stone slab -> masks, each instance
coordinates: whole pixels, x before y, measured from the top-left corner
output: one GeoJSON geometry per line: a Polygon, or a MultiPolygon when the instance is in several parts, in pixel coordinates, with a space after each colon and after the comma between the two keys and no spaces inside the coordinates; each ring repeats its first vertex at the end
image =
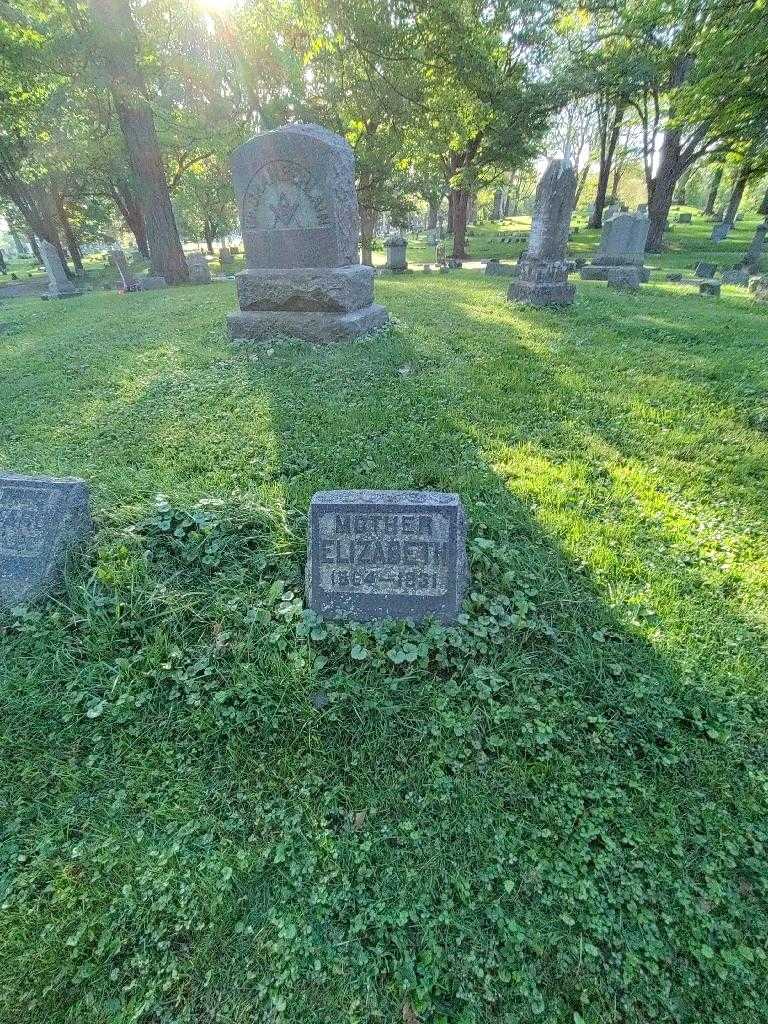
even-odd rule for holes
{"type": "Polygon", "coordinates": [[[609,268],[607,272],[607,281],[608,287],[618,290],[633,291],[639,291],[641,280],[640,268],[625,266],[619,267],[609,268]]]}
{"type": "Polygon", "coordinates": [[[518,302],[537,307],[556,306],[568,306],[572,304],[575,296],[575,287],[565,281],[548,283],[524,280],[517,280],[511,283],[507,293],[507,298],[511,301],[518,302]]]}
{"type": "Polygon", "coordinates": [[[723,283],[740,287],[748,287],[750,279],[750,275],[748,271],[736,268],[724,271],[720,275],[723,283]]]}
{"type": "Polygon", "coordinates": [[[582,280],[598,280],[602,281],[607,280],[608,267],[589,265],[584,265],[579,270],[579,274],[582,280]]]}
{"type": "Polygon", "coordinates": [[[242,311],[263,310],[350,312],[371,305],[374,294],[374,271],[372,267],[357,265],[341,268],[250,269],[235,275],[239,306],[242,311]]]}
{"type": "Polygon", "coordinates": [[[71,551],[92,533],[87,484],[81,479],[0,474],[0,607],[10,607],[45,598],[56,588],[71,551]]]}
{"type": "Polygon", "coordinates": [[[721,285],[719,281],[713,280],[707,280],[699,282],[699,294],[719,297],[721,293],[721,285]]]}
{"type": "Polygon", "coordinates": [[[314,495],[310,505],[306,591],[309,607],[325,618],[365,621],[377,619],[437,619],[446,623],[456,619],[468,581],[468,564],[466,552],[466,517],[458,494],[428,491],[359,491],[323,491],[314,495]]]}
{"type": "Polygon", "coordinates": [[[234,339],[267,341],[277,335],[285,335],[320,344],[327,344],[346,341],[377,330],[387,325],[390,319],[387,311],[382,305],[372,304],[362,309],[344,313],[332,313],[313,311],[260,310],[234,312],[227,316],[229,336],[234,339]]]}

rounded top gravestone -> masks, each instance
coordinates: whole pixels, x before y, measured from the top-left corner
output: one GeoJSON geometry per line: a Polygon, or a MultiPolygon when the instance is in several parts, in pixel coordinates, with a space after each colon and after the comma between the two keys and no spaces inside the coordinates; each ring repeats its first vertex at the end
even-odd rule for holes
{"type": "Polygon", "coordinates": [[[240,215],[248,268],[340,267],[358,264],[359,221],[354,176],[354,154],[346,140],[318,125],[296,124],[257,136],[240,146],[232,155],[233,182],[240,215]]]}

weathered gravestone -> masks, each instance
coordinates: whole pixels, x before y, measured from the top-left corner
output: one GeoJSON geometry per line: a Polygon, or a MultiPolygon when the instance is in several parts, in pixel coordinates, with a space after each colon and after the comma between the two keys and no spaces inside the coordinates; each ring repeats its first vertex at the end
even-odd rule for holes
{"type": "Polygon", "coordinates": [[[321,491],[311,498],[306,586],[309,607],[324,617],[363,621],[382,618],[419,620],[430,617],[449,623],[459,614],[468,576],[466,549],[466,520],[462,504],[457,494],[426,491],[358,491],[321,491]]]}
{"type": "Polygon", "coordinates": [[[109,260],[117,270],[121,279],[123,290],[127,292],[132,292],[141,290],[141,286],[138,279],[133,273],[128,265],[125,254],[120,246],[115,246],[109,250],[109,260]]]}
{"type": "Polygon", "coordinates": [[[489,259],[486,264],[485,273],[488,276],[515,276],[517,271],[513,264],[503,263],[498,259],[489,259]]]}
{"type": "Polygon", "coordinates": [[[186,260],[189,270],[189,280],[191,284],[207,284],[211,283],[211,275],[207,259],[203,253],[195,252],[186,254],[186,260]]]}
{"type": "Polygon", "coordinates": [[[386,269],[395,272],[402,272],[408,269],[408,265],[406,257],[407,241],[405,237],[397,233],[388,237],[384,243],[386,251],[386,269]]]}
{"type": "Polygon", "coordinates": [[[728,270],[721,271],[721,278],[723,283],[740,287],[747,287],[750,280],[750,275],[748,271],[739,267],[735,267],[728,270]]]}
{"type": "Polygon", "coordinates": [[[748,287],[750,294],[754,295],[756,301],[763,302],[768,302],[768,276],[752,278],[748,287]]]}
{"type": "Polygon", "coordinates": [[[317,125],[296,124],[257,136],[239,147],[232,155],[233,178],[245,247],[247,269],[236,276],[240,312],[228,315],[229,332],[232,338],[263,339],[282,333],[321,343],[346,340],[384,326],[389,321],[386,309],[373,303],[374,270],[359,264],[358,247],[359,220],[354,175],[354,154],[345,139],[317,125]]]}
{"type": "Polygon", "coordinates": [[[39,243],[39,250],[48,278],[48,298],[65,298],[81,294],[76,286],[67,277],[63,264],[55,247],[45,239],[40,238],[39,243]]]}
{"type": "Polygon", "coordinates": [[[567,306],[573,302],[575,290],[568,282],[566,256],[568,237],[576,187],[576,175],[570,162],[565,160],[553,160],[539,182],[536,193],[533,218],[526,252],[518,262],[519,277],[510,285],[507,295],[508,299],[534,306],[567,306]]]}
{"type": "Polygon", "coordinates": [[[643,266],[649,223],[648,217],[644,214],[619,213],[604,224],[601,234],[599,246],[591,264],[581,268],[580,273],[583,280],[608,280],[607,270],[611,267],[639,267],[641,280],[648,281],[649,273],[643,266]]]}
{"type": "Polygon", "coordinates": [[[721,293],[721,283],[715,280],[704,280],[699,283],[699,294],[719,297],[721,293]]]}
{"type": "Polygon", "coordinates": [[[0,607],[10,607],[45,597],[56,587],[70,552],[92,532],[87,485],[84,481],[72,478],[57,478],[0,474],[0,607]]]}
{"type": "Polygon", "coordinates": [[[698,278],[713,279],[717,271],[717,265],[712,262],[699,262],[694,269],[694,273],[698,278]]]}
{"type": "Polygon", "coordinates": [[[230,248],[226,246],[221,246],[219,252],[219,260],[222,267],[234,263],[234,256],[230,248]]]}
{"type": "Polygon", "coordinates": [[[692,214],[689,212],[685,213],[679,213],[677,217],[677,222],[680,224],[690,224],[692,221],[692,214]]]}
{"type": "Polygon", "coordinates": [[[744,261],[744,265],[759,265],[764,255],[766,240],[766,236],[768,233],[768,224],[760,224],[756,229],[752,240],[745,256],[744,261]]]}

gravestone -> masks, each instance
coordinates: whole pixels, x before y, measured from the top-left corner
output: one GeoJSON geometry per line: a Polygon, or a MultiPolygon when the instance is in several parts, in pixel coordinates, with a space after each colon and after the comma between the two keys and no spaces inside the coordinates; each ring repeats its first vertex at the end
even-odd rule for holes
{"type": "Polygon", "coordinates": [[[768,302],[768,276],[752,278],[749,283],[748,288],[750,294],[754,295],[755,299],[760,302],[768,302]]]}
{"type": "Polygon", "coordinates": [[[511,264],[501,262],[497,259],[489,259],[486,264],[485,271],[486,276],[515,276],[515,272],[516,268],[511,264]]]}
{"type": "Polygon", "coordinates": [[[566,257],[568,237],[576,187],[576,175],[570,162],[565,160],[553,160],[539,182],[536,192],[533,217],[526,252],[518,261],[518,278],[511,283],[507,295],[509,300],[536,306],[567,306],[573,302],[575,288],[568,283],[566,257]]]}
{"type": "Polygon", "coordinates": [[[710,262],[699,262],[694,269],[694,273],[698,278],[713,279],[717,271],[717,264],[710,262]]]}
{"type": "Polygon", "coordinates": [[[219,248],[219,260],[222,268],[226,265],[231,265],[234,261],[234,256],[230,248],[224,245],[219,248]]]}
{"type": "Polygon", "coordinates": [[[710,239],[712,242],[719,243],[727,238],[732,226],[728,222],[724,221],[720,223],[715,224],[711,233],[710,239]]]}
{"type": "Polygon", "coordinates": [[[460,612],[463,594],[468,581],[465,514],[458,494],[426,491],[358,491],[322,491],[313,496],[310,507],[308,560],[306,570],[306,591],[309,608],[326,618],[364,621],[374,619],[421,619],[432,617],[445,622],[453,621],[460,612]]]}
{"type": "Polygon", "coordinates": [[[285,334],[320,343],[347,340],[384,326],[389,320],[386,309],[373,303],[374,269],[359,264],[358,247],[359,221],[354,175],[354,154],[346,140],[318,125],[297,124],[262,134],[241,145],[232,155],[233,182],[239,210],[247,269],[235,275],[240,311],[227,316],[231,338],[266,339],[276,334],[285,334]]]}
{"type": "Polygon", "coordinates": [[[699,292],[703,295],[708,295],[716,297],[719,297],[721,293],[721,287],[720,282],[713,280],[704,280],[699,283],[699,292]]]}
{"type": "Polygon", "coordinates": [[[48,278],[48,298],[64,298],[79,295],[79,291],[67,276],[63,264],[55,247],[45,239],[40,238],[39,243],[39,250],[48,278]]]}
{"type": "Polygon", "coordinates": [[[723,283],[740,287],[747,287],[751,276],[748,271],[738,267],[722,271],[720,276],[723,283]]]}
{"type": "Polygon", "coordinates": [[[641,268],[634,266],[607,267],[606,278],[609,287],[617,290],[632,291],[639,291],[641,280],[640,272],[641,268]]]}
{"type": "Polygon", "coordinates": [[[189,270],[189,280],[191,284],[207,284],[211,283],[211,275],[207,260],[204,254],[199,252],[193,252],[185,255],[186,260],[189,270]]]}
{"type": "Polygon", "coordinates": [[[768,224],[760,224],[756,229],[752,240],[745,256],[744,262],[746,265],[759,264],[763,257],[768,229],[768,224]]]}
{"type": "Polygon", "coordinates": [[[579,271],[583,280],[608,280],[607,269],[611,267],[637,267],[641,269],[641,280],[647,280],[649,275],[643,267],[649,224],[649,218],[643,213],[619,213],[604,224],[601,234],[599,246],[590,266],[585,266],[579,271]]]}
{"type": "Polygon", "coordinates": [[[109,250],[109,259],[112,264],[117,270],[121,279],[123,290],[127,292],[132,292],[141,290],[141,286],[138,279],[133,273],[128,265],[125,254],[120,246],[115,246],[109,250]]]}
{"type": "Polygon", "coordinates": [[[384,244],[386,251],[386,269],[395,272],[401,272],[408,269],[408,265],[406,257],[407,240],[401,234],[393,234],[388,237],[384,244]]]}
{"type": "Polygon", "coordinates": [[[681,224],[690,224],[692,221],[692,214],[689,212],[685,213],[679,213],[677,217],[677,222],[681,224]]]}
{"type": "Polygon", "coordinates": [[[46,597],[58,583],[70,552],[92,532],[88,488],[84,481],[78,479],[0,474],[0,607],[11,607],[46,597]]]}

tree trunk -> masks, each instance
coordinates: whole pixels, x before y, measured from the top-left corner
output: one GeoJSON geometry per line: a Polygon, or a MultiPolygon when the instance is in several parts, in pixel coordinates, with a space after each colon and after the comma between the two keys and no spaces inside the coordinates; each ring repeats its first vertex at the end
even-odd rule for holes
{"type": "Polygon", "coordinates": [[[23,256],[28,254],[26,245],[23,241],[20,236],[12,227],[9,231],[19,256],[23,256]]]}
{"type": "Polygon", "coordinates": [[[428,202],[427,230],[433,230],[437,229],[438,223],[438,216],[440,204],[431,198],[428,202]]]}
{"type": "Polygon", "coordinates": [[[502,211],[503,193],[501,188],[497,188],[494,193],[491,215],[489,220],[496,221],[500,219],[502,211]]]}
{"type": "Polygon", "coordinates": [[[477,201],[476,196],[473,194],[468,196],[467,209],[467,223],[475,224],[477,220],[477,201]]]}
{"type": "Polygon", "coordinates": [[[601,138],[600,148],[601,148],[597,189],[593,210],[588,223],[589,228],[597,229],[602,227],[603,212],[605,207],[612,166],[616,148],[620,135],[624,114],[624,106],[616,106],[611,124],[607,122],[601,138]]]}
{"type": "Polygon", "coordinates": [[[150,255],[143,213],[140,205],[128,181],[121,178],[110,180],[109,185],[109,194],[135,238],[138,250],[141,255],[148,259],[150,255]]]}
{"type": "Polygon", "coordinates": [[[7,272],[7,268],[3,251],[0,248],[0,271],[4,276],[7,272]]]}
{"type": "Polygon", "coordinates": [[[578,176],[577,182],[577,186],[574,199],[574,209],[578,204],[588,177],[590,166],[589,161],[587,161],[584,167],[578,176]]]}
{"type": "Polygon", "coordinates": [[[739,170],[724,216],[724,222],[732,226],[735,222],[735,218],[740,206],[747,185],[751,176],[751,169],[748,164],[744,163],[739,170]]]}
{"type": "Polygon", "coordinates": [[[447,231],[447,235],[452,235],[454,231],[454,217],[455,195],[455,190],[450,190],[448,197],[447,231]]]}
{"type": "Polygon", "coordinates": [[[43,261],[35,235],[31,232],[28,236],[29,242],[34,258],[38,265],[43,266],[43,261]]]}
{"type": "Polygon", "coordinates": [[[465,245],[468,208],[470,198],[469,194],[459,189],[450,191],[453,199],[453,247],[452,256],[456,259],[465,259],[467,255],[465,245]]]}
{"type": "Polygon", "coordinates": [[[84,270],[80,246],[75,232],[73,228],[62,197],[57,194],[55,201],[58,219],[63,231],[67,248],[73,263],[75,270],[78,275],[84,275],[84,270]]]}
{"type": "Polygon", "coordinates": [[[762,216],[768,217],[768,188],[766,191],[758,209],[758,213],[762,216]]]}
{"type": "Polygon", "coordinates": [[[706,215],[713,215],[718,194],[724,173],[724,169],[721,165],[715,171],[711,180],[705,206],[702,212],[706,215]]]}
{"type": "Polygon", "coordinates": [[[110,80],[110,88],[144,217],[153,274],[164,277],[170,285],[189,281],[189,272],[179,237],[171,202],[151,108],[145,97],[145,84],[137,60],[138,43],[136,26],[127,0],[88,0],[98,30],[97,43],[110,80]]]}
{"type": "Polygon", "coordinates": [[[361,261],[363,265],[372,266],[372,248],[375,230],[376,219],[377,219],[376,211],[361,207],[360,212],[361,252],[361,261]]]}

